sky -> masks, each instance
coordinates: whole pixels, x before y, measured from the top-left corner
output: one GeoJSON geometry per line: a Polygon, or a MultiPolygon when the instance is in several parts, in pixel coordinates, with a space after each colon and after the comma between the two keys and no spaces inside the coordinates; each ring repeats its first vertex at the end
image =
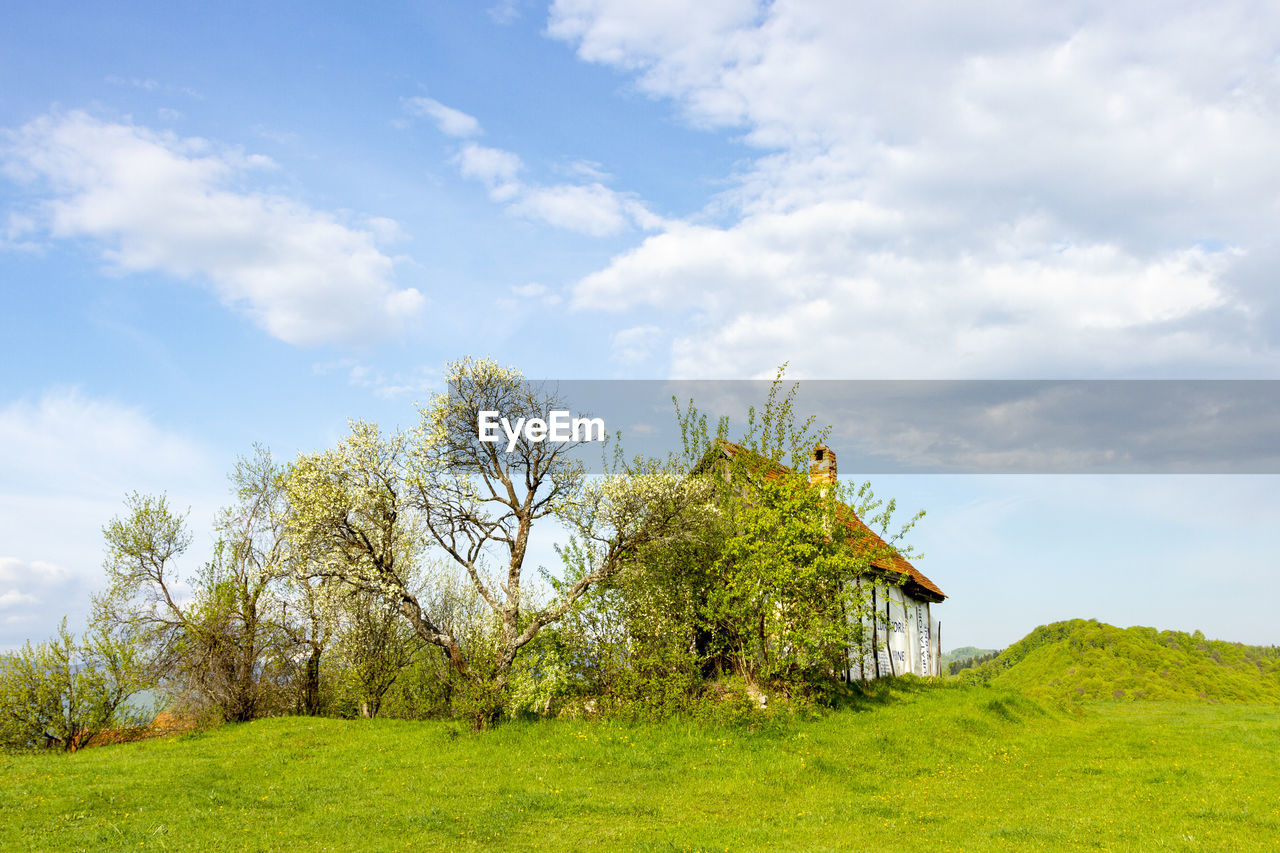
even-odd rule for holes
{"type": "MultiPolygon", "coordinates": [[[[226,472],[256,441],[283,459],[336,442],[351,418],[408,426],[452,359],[489,356],[535,377],[573,379],[757,379],[784,363],[797,379],[1279,379],[1280,8],[1258,3],[925,3],[899,7],[839,1],[440,1],[415,3],[39,3],[8,7],[0,47],[0,649],[49,636],[63,615],[78,625],[102,579],[102,528],[132,491],[164,493],[191,513],[193,568],[211,546],[210,519],[228,495],[226,472]]],[[[1088,475],[876,475],[876,491],[928,513],[913,534],[920,566],[950,597],[938,610],[947,646],[1004,647],[1042,622],[1079,617],[1186,630],[1249,643],[1280,644],[1280,630],[1262,602],[1280,600],[1280,479],[1274,475],[1088,475]]]]}

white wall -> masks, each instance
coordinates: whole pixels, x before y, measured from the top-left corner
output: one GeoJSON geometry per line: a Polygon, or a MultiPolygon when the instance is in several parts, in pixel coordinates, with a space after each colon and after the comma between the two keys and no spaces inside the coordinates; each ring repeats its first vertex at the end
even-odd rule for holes
{"type": "Polygon", "coordinates": [[[850,678],[858,680],[910,673],[922,676],[940,674],[937,622],[932,617],[930,603],[914,598],[895,585],[876,584],[874,588],[875,613],[874,626],[870,617],[864,624],[867,641],[861,655],[855,650],[851,657],[850,678]],[[874,657],[872,651],[873,642],[875,646],[874,657]]]}

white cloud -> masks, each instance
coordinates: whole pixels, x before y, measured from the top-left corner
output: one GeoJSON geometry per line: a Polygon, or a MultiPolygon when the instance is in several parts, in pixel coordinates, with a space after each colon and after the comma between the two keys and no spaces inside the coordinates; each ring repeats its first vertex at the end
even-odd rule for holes
{"type": "Polygon", "coordinates": [[[7,623],[27,621],[34,615],[33,611],[42,604],[51,603],[47,600],[51,595],[61,593],[71,586],[72,576],[65,568],[45,561],[27,561],[16,558],[0,556],[0,618],[7,623]]]}
{"type": "Polygon", "coordinates": [[[28,495],[102,496],[121,498],[129,488],[152,488],[177,472],[219,478],[206,450],[194,442],[159,426],[142,410],[88,397],[73,389],[47,391],[38,401],[15,400],[0,408],[0,446],[6,449],[0,457],[0,479],[6,490],[17,489],[28,495]]]}
{"type": "Polygon", "coordinates": [[[661,331],[657,326],[648,325],[634,327],[618,331],[611,338],[611,360],[624,365],[635,365],[648,360],[653,349],[662,337],[661,331]]]}
{"type": "Polygon", "coordinates": [[[480,181],[488,186],[495,200],[507,200],[518,190],[515,179],[524,165],[515,153],[500,149],[483,146],[473,143],[469,143],[461,149],[455,160],[463,177],[480,181]]]}
{"type": "Polygon", "coordinates": [[[423,393],[437,388],[440,381],[438,370],[421,366],[401,371],[388,372],[356,360],[347,358],[313,365],[312,372],[319,375],[335,372],[345,374],[349,385],[368,390],[378,397],[384,399],[395,399],[423,393]]]}
{"type": "Polygon", "coordinates": [[[553,226],[593,236],[605,236],[621,232],[627,224],[622,201],[617,193],[598,183],[584,185],[559,185],[528,188],[509,208],[512,213],[527,218],[542,221],[553,226]]]}
{"type": "Polygon", "coordinates": [[[431,119],[441,132],[449,136],[464,138],[482,133],[481,126],[477,119],[468,114],[428,97],[418,96],[403,99],[404,108],[410,114],[431,119]]]}
{"type": "Polygon", "coordinates": [[[99,242],[104,260],[119,273],[154,271],[207,284],[224,304],[242,311],[272,335],[291,344],[354,343],[395,335],[420,315],[426,300],[417,289],[395,287],[393,261],[378,249],[375,229],[344,224],[330,214],[277,195],[232,189],[234,182],[273,164],[266,158],[133,125],[101,121],[81,112],[45,115],[6,135],[4,170],[15,179],[42,183],[50,197],[36,214],[50,235],[59,238],[89,237],[99,242]]]}
{"type": "Polygon", "coordinates": [[[7,605],[0,608],[0,647],[19,645],[25,638],[42,639],[50,635],[63,615],[69,616],[73,628],[86,612],[91,591],[101,588],[102,526],[122,510],[125,495],[132,491],[156,494],[167,492],[179,513],[191,509],[190,525],[195,537],[194,552],[204,551],[215,508],[225,498],[223,469],[204,446],[160,425],[144,411],[109,400],[90,398],[75,390],[53,390],[34,401],[18,400],[0,405],[0,546],[0,593],[7,605]]]}
{"type": "MultiPolygon", "coordinates": [[[[584,184],[541,184],[522,182],[518,176],[525,166],[518,155],[506,150],[467,143],[454,158],[462,176],[485,184],[492,200],[506,204],[508,213],[558,228],[597,237],[618,234],[633,224],[647,230],[659,227],[663,220],[630,195],[616,192],[597,181],[584,184]]],[[[595,168],[576,164],[575,172],[585,174],[582,168],[595,168]]]]}
{"type": "Polygon", "coordinates": [[[512,24],[521,17],[520,0],[501,0],[486,9],[486,13],[493,22],[503,26],[512,24]]]}
{"type": "Polygon", "coordinates": [[[55,564],[40,560],[30,561],[0,555],[0,650],[16,648],[29,639],[38,642],[51,636],[62,616],[71,610],[79,610],[83,603],[77,600],[86,592],[67,570],[55,564]]]}
{"type": "Polygon", "coordinates": [[[19,592],[16,590],[8,590],[0,594],[0,610],[4,610],[22,605],[28,605],[37,603],[38,599],[34,596],[29,594],[19,592]]]}
{"type": "Polygon", "coordinates": [[[707,209],[728,225],[659,221],[656,233],[576,284],[571,302],[579,309],[625,311],[648,305],[695,317],[673,340],[673,368],[681,374],[762,375],[784,358],[808,375],[993,375],[1269,371],[1280,330],[1280,304],[1266,274],[1280,187],[1280,76],[1273,49],[1280,37],[1280,12],[1228,3],[1209,10],[1188,2],[1153,13],[1125,6],[1074,3],[1032,10],[991,1],[853,14],[837,0],[636,4],[618,0],[556,0],[547,31],[573,44],[580,58],[632,73],[642,91],[671,101],[697,127],[731,129],[757,150],[754,162],[707,209]]]}
{"type": "Polygon", "coordinates": [[[531,282],[523,285],[512,286],[511,291],[514,295],[523,299],[538,300],[548,306],[559,304],[562,300],[560,294],[553,292],[543,284],[535,282],[531,282]]]}
{"type": "Polygon", "coordinates": [[[597,161],[575,160],[561,171],[571,176],[584,178],[597,183],[605,183],[613,177],[603,169],[603,165],[597,161]]]}
{"type": "Polygon", "coordinates": [[[548,291],[544,284],[536,283],[529,283],[512,287],[512,292],[519,296],[533,298],[545,295],[548,291]]]}

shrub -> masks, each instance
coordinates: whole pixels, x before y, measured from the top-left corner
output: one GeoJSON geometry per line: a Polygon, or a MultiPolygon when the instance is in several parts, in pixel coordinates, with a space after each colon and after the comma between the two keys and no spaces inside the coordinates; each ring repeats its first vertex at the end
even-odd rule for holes
{"type": "Polygon", "coordinates": [[[148,685],[144,683],[137,648],[127,638],[99,628],[79,643],[67,629],[65,618],[55,639],[32,646],[29,641],[20,651],[0,655],[0,745],[10,749],[29,749],[44,746],[73,751],[87,744],[107,727],[131,728],[150,722],[149,709],[126,710],[125,701],[148,685]]]}

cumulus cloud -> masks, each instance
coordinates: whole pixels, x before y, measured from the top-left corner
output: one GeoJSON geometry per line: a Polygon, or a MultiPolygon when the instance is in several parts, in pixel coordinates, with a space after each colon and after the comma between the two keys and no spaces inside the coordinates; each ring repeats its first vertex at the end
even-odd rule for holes
{"type": "Polygon", "coordinates": [[[594,236],[604,236],[620,232],[627,225],[624,203],[615,192],[599,183],[584,185],[562,185],[528,188],[509,209],[517,215],[542,221],[557,227],[594,236]]]}
{"type": "Polygon", "coordinates": [[[291,344],[360,343],[396,334],[420,315],[426,300],[417,289],[396,287],[392,260],[378,248],[378,232],[386,233],[385,223],[356,225],[279,195],[242,190],[237,183],[272,165],[268,158],[126,123],[106,122],[82,112],[47,114],[4,136],[3,163],[9,177],[37,185],[48,197],[32,214],[53,238],[91,238],[109,267],[120,273],[157,272],[207,285],[225,305],[240,310],[270,334],[291,344]]]}
{"type": "Polygon", "coordinates": [[[473,116],[443,104],[429,97],[419,96],[404,99],[403,104],[406,111],[413,115],[430,118],[441,132],[449,136],[464,138],[477,135],[482,132],[480,124],[473,116]]]}
{"type": "Polygon", "coordinates": [[[1280,211],[1280,78],[1274,58],[1280,14],[1241,5],[1175,4],[1156,15],[1130,7],[1078,3],[1031,10],[992,1],[854,13],[836,0],[720,1],[697,6],[612,0],[556,0],[547,32],[572,44],[581,59],[629,72],[643,92],[671,102],[691,125],[739,134],[755,158],[707,208],[718,216],[657,224],[657,232],[574,286],[572,304],[579,309],[621,311],[652,305],[695,317],[672,339],[672,368],[679,375],[761,375],[785,357],[807,375],[1022,375],[1039,373],[1266,372],[1280,327],[1276,298],[1258,273],[1260,258],[1274,258],[1269,224],[1280,211]]]}

